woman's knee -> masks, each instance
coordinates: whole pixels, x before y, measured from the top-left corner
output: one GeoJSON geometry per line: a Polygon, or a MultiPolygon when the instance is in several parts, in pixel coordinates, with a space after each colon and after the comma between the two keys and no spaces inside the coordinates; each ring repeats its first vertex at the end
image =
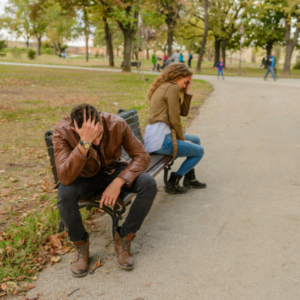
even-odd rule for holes
{"type": "Polygon", "coordinates": [[[194,135],[185,135],[186,140],[191,141],[192,143],[200,145],[201,143],[201,141],[199,137],[194,135]]]}

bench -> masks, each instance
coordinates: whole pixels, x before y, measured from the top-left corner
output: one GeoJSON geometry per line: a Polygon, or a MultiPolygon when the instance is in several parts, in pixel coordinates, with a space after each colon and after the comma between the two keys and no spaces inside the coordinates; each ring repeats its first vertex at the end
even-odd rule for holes
{"type": "MultiPolygon", "coordinates": [[[[123,215],[135,194],[121,192],[114,207],[104,205],[102,209],[104,211],[110,215],[112,219],[112,225],[113,237],[120,220],[123,219],[123,215]]],[[[174,161],[173,157],[162,155],[151,154],[151,163],[146,172],[154,177],[164,169],[164,182],[167,183],[168,178],[168,174],[174,161]]],[[[138,140],[144,145],[144,141],[141,133],[138,115],[136,110],[132,109],[128,111],[121,109],[118,112],[118,116],[124,119],[130,127],[138,140]]],[[[45,133],[45,140],[51,165],[55,183],[59,183],[54,157],[54,151],[52,141],[53,130],[47,130],[45,133]]],[[[99,209],[99,204],[103,191],[97,193],[86,199],[82,199],[78,204],[80,209],[85,207],[89,210],[94,207],[99,209]]],[[[122,147],[122,155],[129,163],[130,158],[122,147]]],[[[60,221],[58,229],[58,234],[63,230],[64,226],[63,222],[60,221]]]]}
{"type": "MultiPolygon", "coordinates": [[[[133,67],[140,68],[141,66],[141,62],[137,62],[131,61],[131,67],[133,67]]],[[[124,61],[122,61],[121,67],[123,67],[124,63],[124,61]]]]}

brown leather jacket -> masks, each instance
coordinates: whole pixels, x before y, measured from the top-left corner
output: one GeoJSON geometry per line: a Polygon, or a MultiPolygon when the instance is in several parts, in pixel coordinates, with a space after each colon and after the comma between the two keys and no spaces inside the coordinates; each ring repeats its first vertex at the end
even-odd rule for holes
{"type": "MultiPolygon", "coordinates": [[[[130,186],[139,174],[143,173],[147,169],[151,162],[151,158],[125,121],[121,117],[103,112],[100,115],[103,126],[103,137],[100,144],[100,149],[103,156],[104,166],[108,168],[114,168],[128,165],[126,169],[121,172],[118,176],[126,180],[130,186]],[[130,164],[121,157],[121,145],[131,158],[130,164]]],[[[53,144],[55,161],[58,175],[60,182],[66,185],[70,184],[78,177],[91,177],[97,174],[100,169],[101,165],[98,153],[95,149],[91,148],[88,153],[88,158],[83,158],[77,146],[78,146],[80,138],[79,135],[71,129],[70,117],[65,117],[58,122],[53,131],[53,144]]]]}

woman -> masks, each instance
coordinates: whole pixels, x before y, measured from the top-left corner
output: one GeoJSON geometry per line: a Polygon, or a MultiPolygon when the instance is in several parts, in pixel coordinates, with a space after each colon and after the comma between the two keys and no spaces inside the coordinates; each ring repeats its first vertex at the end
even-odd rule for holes
{"type": "Polygon", "coordinates": [[[190,89],[192,81],[192,71],[185,65],[181,63],[176,63],[167,67],[156,79],[149,90],[148,97],[150,104],[150,115],[149,124],[146,129],[145,136],[145,148],[150,153],[168,155],[175,157],[188,157],[182,164],[177,172],[172,172],[169,180],[165,188],[166,193],[186,193],[188,188],[205,188],[207,185],[196,180],[194,168],[196,164],[200,161],[204,153],[203,147],[200,144],[200,140],[197,136],[189,135],[183,135],[180,116],[187,116],[189,112],[190,104],[192,97],[190,93],[190,89]],[[179,185],[179,181],[184,176],[183,187],[179,185]]]}

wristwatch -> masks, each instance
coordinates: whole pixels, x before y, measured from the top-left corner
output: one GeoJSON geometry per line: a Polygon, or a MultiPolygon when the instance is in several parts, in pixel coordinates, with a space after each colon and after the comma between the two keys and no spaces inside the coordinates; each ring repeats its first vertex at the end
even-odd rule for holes
{"type": "Polygon", "coordinates": [[[82,147],[87,150],[89,150],[91,147],[92,146],[91,143],[87,142],[83,142],[81,139],[79,142],[82,147]]]}

